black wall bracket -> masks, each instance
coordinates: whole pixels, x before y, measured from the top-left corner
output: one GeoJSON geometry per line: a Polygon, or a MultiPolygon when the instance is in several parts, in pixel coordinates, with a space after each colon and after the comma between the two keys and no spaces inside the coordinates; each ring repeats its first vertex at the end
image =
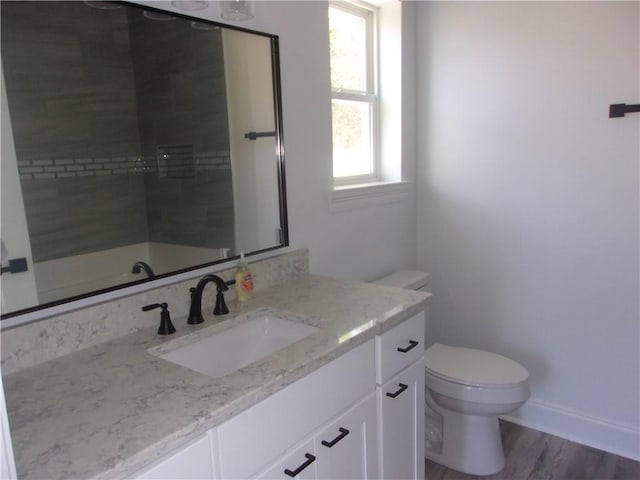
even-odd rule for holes
{"type": "Polygon", "coordinates": [[[626,113],[636,112],[640,112],[640,104],[631,105],[625,104],[611,104],[609,107],[609,118],[613,118],[624,117],[626,113]]]}
{"type": "Polygon", "coordinates": [[[27,259],[23,257],[22,258],[10,259],[9,261],[9,265],[5,267],[1,267],[0,274],[7,273],[17,273],[24,272],[28,270],[27,259]]]}

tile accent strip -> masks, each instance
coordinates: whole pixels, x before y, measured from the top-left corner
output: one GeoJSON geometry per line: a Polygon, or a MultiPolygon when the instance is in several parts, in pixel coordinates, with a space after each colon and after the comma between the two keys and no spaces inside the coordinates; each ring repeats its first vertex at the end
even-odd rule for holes
{"type": "MultiPolygon", "coordinates": [[[[119,157],[97,157],[37,159],[18,159],[18,167],[20,179],[24,181],[30,181],[46,179],[93,176],[110,175],[119,175],[133,173],[147,173],[159,171],[157,157],[129,156],[119,157]]],[[[230,170],[231,166],[230,154],[227,150],[218,152],[203,152],[194,154],[195,171],[230,170]]],[[[162,173],[162,166],[159,172],[162,173]]]]}

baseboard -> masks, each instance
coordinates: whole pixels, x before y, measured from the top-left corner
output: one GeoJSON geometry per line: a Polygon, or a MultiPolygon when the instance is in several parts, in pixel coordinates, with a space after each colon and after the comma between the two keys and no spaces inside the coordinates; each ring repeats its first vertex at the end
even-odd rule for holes
{"type": "Polygon", "coordinates": [[[525,405],[510,415],[500,416],[505,420],[537,430],[618,455],[640,461],[640,429],[636,426],[622,425],[603,419],[589,416],[550,403],[529,399],[525,405]]]}

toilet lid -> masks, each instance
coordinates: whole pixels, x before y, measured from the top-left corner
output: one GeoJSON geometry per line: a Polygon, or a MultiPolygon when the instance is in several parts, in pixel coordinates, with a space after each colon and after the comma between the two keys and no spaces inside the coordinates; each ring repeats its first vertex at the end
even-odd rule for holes
{"type": "Polygon", "coordinates": [[[425,351],[425,364],[428,371],[437,376],[453,382],[479,386],[503,386],[523,382],[528,379],[528,371],[522,366],[516,362],[500,355],[470,348],[456,347],[435,343],[425,351]]]}

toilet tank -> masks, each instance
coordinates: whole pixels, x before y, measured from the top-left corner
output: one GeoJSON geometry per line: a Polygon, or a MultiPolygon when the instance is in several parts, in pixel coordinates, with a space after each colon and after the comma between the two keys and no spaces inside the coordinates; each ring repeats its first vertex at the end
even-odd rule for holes
{"type": "Polygon", "coordinates": [[[403,271],[399,271],[374,281],[373,283],[400,288],[430,292],[429,277],[429,273],[418,271],[410,271],[407,270],[403,271]]]}

